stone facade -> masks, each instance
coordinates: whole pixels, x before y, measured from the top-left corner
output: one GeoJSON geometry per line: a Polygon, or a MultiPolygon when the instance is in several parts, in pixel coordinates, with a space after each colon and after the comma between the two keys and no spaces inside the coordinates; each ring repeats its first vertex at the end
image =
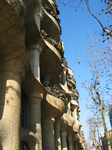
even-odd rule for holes
{"type": "Polygon", "coordinates": [[[58,17],[59,12],[57,8],[56,2],[53,0],[43,0],[45,1],[37,0],[0,0],[0,150],[77,150],[81,149],[81,141],[80,132],[81,124],[79,118],[79,111],[80,111],[78,103],[79,94],[76,88],[76,82],[73,78],[73,74],[72,70],[68,66],[66,60],[64,57],[64,48],[63,43],[60,39],[61,29],[60,25],[60,21],[58,17]]]}

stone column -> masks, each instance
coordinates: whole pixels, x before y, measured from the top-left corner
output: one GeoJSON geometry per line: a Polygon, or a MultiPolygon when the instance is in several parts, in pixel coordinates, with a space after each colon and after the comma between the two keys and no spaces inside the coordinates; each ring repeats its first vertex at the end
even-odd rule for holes
{"type": "Polygon", "coordinates": [[[69,150],[74,150],[73,141],[72,133],[70,133],[69,135],[68,133],[68,138],[69,150]]]}
{"type": "Polygon", "coordinates": [[[23,79],[25,74],[24,71],[24,66],[22,62],[18,59],[16,59],[14,60],[5,62],[4,64],[1,64],[0,69],[0,139],[2,147],[3,150],[19,150],[20,148],[20,132],[19,134],[20,128],[20,122],[21,104],[21,85],[22,79],[23,79]]]}
{"type": "Polygon", "coordinates": [[[60,121],[56,121],[55,124],[55,146],[56,150],[61,150],[61,137],[60,132],[61,128],[60,125],[60,121]]]}
{"type": "Polygon", "coordinates": [[[35,45],[32,45],[29,49],[29,58],[32,72],[34,75],[38,80],[39,82],[40,80],[40,54],[42,50],[42,49],[39,45],[39,44],[35,45]]]}
{"type": "Polygon", "coordinates": [[[32,93],[32,94],[28,96],[28,128],[33,132],[34,132],[36,139],[36,143],[35,150],[42,150],[42,138],[41,123],[41,107],[42,95],[37,93],[32,93]]]}
{"type": "Polygon", "coordinates": [[[76,142],[75,145],[75,150],[78,150],[78,142],[76,142]]]}
{"type": "Polygon", "coordinates": [[[67,132],[66,131],[62,131],[61,133],[62,143],[62,150],[68,150],[67,143],[67,132]]]}
{"type": "MultiPolygon", "coordinates": [[[[40,31],[40,30],[41,24],[40,26],[41,21],[41,17],[42,17],[40,13],[40,10],[35,10],[35,14],[34,15],[37,26],[39,31],[40,31]]],[[[39,3],[38,6],[37,8],[39,8],[39,3]]]]}
{"type": "Polygon", "coordinates": [[[47,118],[43,118],[43,149],[46,150],[55,150],[55,146],[54,133],[54,123],[55,119],[51,117],[45,117],[47,118]]]}

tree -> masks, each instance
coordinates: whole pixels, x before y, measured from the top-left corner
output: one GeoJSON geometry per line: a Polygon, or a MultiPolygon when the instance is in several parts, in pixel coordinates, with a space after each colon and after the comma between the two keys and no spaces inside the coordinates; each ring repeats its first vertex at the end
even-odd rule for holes
{"type": "MultiPolygon", "coordinates": [[[[112,72],[111,66],[112,68],[112,48],[110,44],[111,44],[112,30],[112,25],[109,21],[111,20],[112,9],[112,5],[111,1],[107,0],[101,0],[102,6],[101,12],[98,12],[96,13],[103,17],[105,15],[107,16],[106,20],[106,24],[105,27],[97,15],[94,13],[93,12],[89,5],[89,2],[91,1],[83,0],[79,0],[81,1],[75,0],[67,0],[65,3],[63,0],[59,0],[62,5],[68,6],[72,8],[74,7],[74,4],[78,4],[76,2],[79,4],[75,7],[75,10],[79,10],[79,9],[84,2],[86,2],[87,7],[90,13],[96,20],[100,25],[103,30],[102,35],[103,39],[100,37],[93,42],[93,38],[90,37],[90,42],[91,44],[87,47],[88,53],[89,55],[87,56],[88,58],[87,62],[89,70],[91,73],[91,77],[84,82],[83,85],[87,90],[89,92],[89,96],[98,108],[101,114],[104,128],[108,145],[108,149],[110,150],[110,144],[108,139],[107,130],[105,122],[105,118],[104,113],[105,113],[105,109],[109,107],[112,102],[112,96],[110,91],[111,91],[112,86],[111,82],[112,72]],[[102,47],[99,48],[98,43],[102,43],[102,47]],[[104,41],[108,41],[108,45],[106,45],[107,43],[104,45],[104,41]],[[96,45],[98,46],[96,49],[96,45]],[[107,18],[110,17],[109,19],[107,18]]],[[[80,63],[82,61],[78,61],[80,65],[80,63]]],[[[78,56],[80,55],[79,53],[78,56]]]]}
{"type": "Polygon", "coordinates": [[[103,32],[102,33],[103,38],[104,36],[103,42],[107,39],[109,39],[109,37],[112,37],[112,23],[111,21],[112,17],[111,19],[112,11],[112,1],[110,0],[101,0],[102,7],[100,12],[97,12],[97,14],[94,14],[91,9],[89,5],[90,1],[91,0],[65,0],[67,1],[61,0],[57,0],[58,5],[59,4],[63,4],[62,5],[70,7],[76,11],[78,11],[81,6],[82,10],[84,6],[84,1],[86,5],[88,10],[91,15],[98,23],[98,25],[99,23],[101,27],[103,32]],[[102,21],[100,20],[98,16],[102,17],[101,16],[104,18],[104,16],[107,16],[106,25],[103,25],[102,21]]]}
{"type": "MultiPolygon", "coordinates": [[[[98,18],[98,17],[95,16],[92,12],[88,4],[88,0],[85,0],[86,5],[88,9],[88,10],[90,13],[97,21],[100,25],[103,30],[103,33],[107,33],[106,34],[107,36],[111,36],[112,38],[112,25],[111,24],[107,25],[107,27],[104,26],[98,18]]],[[[99,14],[102,15],[104,11],[105,13],[106,14],[110,14],[111,16],[112,12],[112,2],[109,0],[108,1],[108,2],[105,0],[104,3],[105,4],[101,11],[103,12],[99,14]],[[106,8],[105,9],[105,7],[106,7],[106,8]]],[[[101,1],[102,3],[102,0],[101,1]]],[[[108,20],[107,19],[107,21],[108,21],[108,20]]],[[[103,34],[103,35],[104,35],[105,34],[103,34]]]]}
{"type": "Polygon", "coordinates": [[[96,123],[95,118],[90,118],[92,117],[88,118],[87,122],[89,125],[89,138],[90,138],[92,142],[92,147],[93,145],[96,149],[96,123]]]}
{"type": "Polygon", "coordinates": [[[92,113],[92,117],[90,117],[87,119],[87,123],[89,126],[89,135],[91,140],[94,141],[95,141],[95,143],[98,141],[100,147],[100,142],[99,129],[102,125],[101,113],[100,115],[99,111],[97,105],[96,106],[93,102],[91,105],[87,106],[88,110],[89,108],[92,113]],[[97,137],[96,135],[97,133],[97,137]]]}
{"type": "Polygon", "coordinates": [[[112,63],[111,58],[107,57],[104,55],[110,51],[105,50],[107,49],[102,48],[102,50],[95,50],[96,45],[100,42],[99,39],[94,42],[94,39],[90,37],[91,44],[88,48],[88,54],[89,54],[87,62],[88,62],[88,67],[90,71],[92,76],[91,77],[88,81],[83,82],[83,86],[85,87],[89,94],[89,95],[94,103],[98,108],[100,113],[101,113],[101,116],[103,124],[105,135],[108,147],[108,150],[111,150],[110,142],[108,137],[106,124],[105,119],[105,111],[111,104],[112,96],[111,98],[110,90],[112,87],[110,80],[111,82],[111,76],[112,72],[111,71],[111,67],[112,63]]]}

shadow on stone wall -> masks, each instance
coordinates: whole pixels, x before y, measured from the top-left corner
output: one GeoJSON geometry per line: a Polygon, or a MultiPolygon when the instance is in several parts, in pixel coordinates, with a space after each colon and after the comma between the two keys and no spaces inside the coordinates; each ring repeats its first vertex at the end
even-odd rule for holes
{"type": "Polygon", "coordinates": [[[3,148],[0,140],[0,150],[3,150],[3,148]]]}

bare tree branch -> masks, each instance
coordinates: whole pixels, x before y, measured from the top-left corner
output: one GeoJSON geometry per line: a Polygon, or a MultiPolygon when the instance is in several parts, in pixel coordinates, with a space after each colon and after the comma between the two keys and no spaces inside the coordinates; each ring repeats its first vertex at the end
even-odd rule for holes
{"type": "Polygon", "coordinates": [[[93,101],[97,104],[99,105],[99,104],[95,98],[94,95],[92,91],[92,89],[89,89],[91,93],[93,101]]]}
{"type": "Polygon", "coordinates": [[[105,27],[103,25],[99,19],[93,14],[89,7],[87,0],[85,0],[87,8],[88,8],[88,10],[93,17],[97,20],[101,27],[102,27],[103,31],[107,33],[108,36],[109,34],[112,38],[112,34],[111,31],[110,31],[105,27]]]}

